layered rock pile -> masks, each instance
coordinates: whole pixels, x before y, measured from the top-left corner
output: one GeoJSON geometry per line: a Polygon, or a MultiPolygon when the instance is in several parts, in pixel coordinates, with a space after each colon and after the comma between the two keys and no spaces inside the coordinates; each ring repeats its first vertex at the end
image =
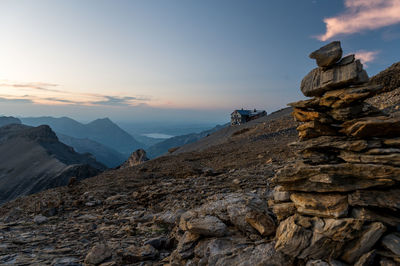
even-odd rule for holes
{"type": "Polygon", "coordinates": [[[310,263],[323,263],[317,265],[338,265],[342,263],[361,265],[374,265],[379,262],[383,265],[394,265],[400,262],[400,188],[400,119],[388,116],[364,101],[382,90],[380,85],[369,85],[367,75],[361,63],[352,55],[341,58],[342,50],[339,42],[333,42],[312,53],[310,57],[316,59],[318,66],[307,75],[301,83],[301,90],[305,96],[314,98],[289,104],[294,108],[293,117],[303,123],[297,128],[300,141],[292,144],[300,150],[298,160],[278,171],[273,181],[276,185],[274,193],[273,209],[280,223],[276,233],[276,250],[310,263]]]}

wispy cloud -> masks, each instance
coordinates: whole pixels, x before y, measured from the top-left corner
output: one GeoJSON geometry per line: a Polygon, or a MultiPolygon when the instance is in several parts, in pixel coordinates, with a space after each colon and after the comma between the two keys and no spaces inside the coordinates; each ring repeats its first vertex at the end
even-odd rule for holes
{"type": "Polygon", "coordinates": [[[361,32],[367,30],[371,30],[395,24],[400,23],[400,0],[345,0],[346,11],[338,16],[323,19],[326,25],[326,33],[316,37],[320,40],[324,41],[328,40],[338,35],[346,35],[361,32]]]}
{"type": "Polygon", "coordinates": [[[0,97],[0,102],[5,103],[32,103],[34,102],[30,99],[14,98],[8,98],[0,97]]]}
{"type": "Polygon", "coordinates": [[[375,60],[380,52],[381,51],[372,51],[360,50],[354,53],[356,58],[361,60],[365,67],[367,67],[367,63],[375,61],[375,60]]]}
{"type": "Polygon", "coordinates": [[[100,105],[119,106],[124,106],[135,105],[138,103],[142,103],[145,101],[149,101],[149,99],[147,98],[135,97],[127,96],[123,97],[107,96],[103,96],[105,99],[101,101],[96,101],[91,103],[95,105],[100,105]]]}
{"type": "Polygon", "coordinates": [[[19,88],[32,89],[44,91],[55,92],[63,92],[63,91],[55,89],[52,89],[52,87],[56,87],[59,85],[58,84],[39,82],[21,83],[9,82],[4,82],[0,83],[0,87],[8,87],[19,88]]]}
{"type": "Polygon", "coordinates": [[[26,83],[6,81],[0,81],[0,87],[4,92],[0,96],[3,101],[25,103],[27,102],[36,104],[55,105],[69,105],[92,106],[112,106],[117,107],[130,106],[134,106],[146,104],[151,100],[149,97],[140,96],[112,95],[106,95],[93,93],[75,92],[62,89],[54,89],[60,85],[57,84],[41,82],[26,82],[26,83]]]}

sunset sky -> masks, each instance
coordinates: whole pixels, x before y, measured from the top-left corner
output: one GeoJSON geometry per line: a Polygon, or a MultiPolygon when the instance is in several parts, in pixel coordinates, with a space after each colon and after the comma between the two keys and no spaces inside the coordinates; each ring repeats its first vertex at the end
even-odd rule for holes
{"type": "Polygon", "coordinates": [[[400,60],[400,0],[193,0],[34,0],[0,0],[0,115],[25,116],[69,116],[82,122],[104,116],[119,121],[165,120],[211,122],[220,123],[228,120],[230,111],[241,107],[265,109],[269,112],[285,107],[286,103],[304,98],[299,91],[300,81],[316,64],[308,58],[308,53],[333,40],[340,40],[345,54],[356,53],[371,76],[400,60]]]}

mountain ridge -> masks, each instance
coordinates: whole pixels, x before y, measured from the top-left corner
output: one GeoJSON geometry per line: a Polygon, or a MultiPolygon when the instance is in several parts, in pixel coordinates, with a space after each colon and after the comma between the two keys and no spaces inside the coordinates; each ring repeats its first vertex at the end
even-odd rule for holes
{"type": "Polygon", "coordinates": [[[114,149],[123,154],[128,158],[133,151],[144,146],[128,133],[122,129],[108,118],[97,119],[86,124],[81,123],[68,117],[62,117],[58,118],[52,117],[25,117],[20,120],[25,124],[33,126],[38,126],[44,124],[49,125],[55,132],[72,137],[82,139],[87,138],[102,144],[111,149],[114,149]]]}
{"type": "Polygon", "coordinates": [[[79,180],[95,175],[106,169],[104,165],[96,161],[92,156],[76,153],[73,148],[61,143],[49,126],[45,125],[37,127],[32,127],[20,124],[11,124],[0,127],[0,204],[18,197],[24,195],[35,193],[50,188],[58,186],[66,185],[71,177],[75,177],[79,180]]]}

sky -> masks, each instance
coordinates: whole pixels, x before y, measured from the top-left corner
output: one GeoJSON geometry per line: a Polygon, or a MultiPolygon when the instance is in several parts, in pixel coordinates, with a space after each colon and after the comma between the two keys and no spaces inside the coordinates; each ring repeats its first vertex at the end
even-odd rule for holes
{"type": "Polygon", "coordinates": [[[241,108],[264,109],[271,112],[285,107],[287,103],[304,99],[299,89],[300,80],[317,65],[308,57],[309,53],[334,40],[340,40],[345,54],[355,53],[371,76],[400,60],[400,0],[106,0],[0,0],[0,115],[23,116],[68,116],[79,121],[87,121],[101,117],[108,117],[115,121],[133,122],[144,121],[155,122],[168,121],[220,123],[227,122],[231,111],[241,108]]]}

